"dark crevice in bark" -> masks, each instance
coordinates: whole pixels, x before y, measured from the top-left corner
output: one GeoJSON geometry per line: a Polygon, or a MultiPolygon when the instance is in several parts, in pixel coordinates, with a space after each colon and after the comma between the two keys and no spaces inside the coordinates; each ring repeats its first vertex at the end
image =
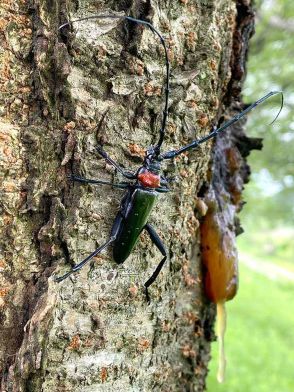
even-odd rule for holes
{"type": "Polygon", "coordinates": [[[60,238],[60,245],[64,255],[65,261],[66,264],[70,266],[71,264],[71,260],[72,260],[69,249],[67,243],[67,242],[60,238]]]}
{"type": "MultiPolygon", "coordinates": [[[[65,114],[65,118],[70,115],[64,107],[65,101],[63,97],[64,92],[67,98],[69,98],[64,87],[65,81],[70,71],[69,59],[67,53],[63,44],[58,43],[57,33],[59,34],[57,30],[59,25],[59,19],[56,20],[55,15],[59,15],[60,5],[57,0],[48,4],[43,0],[35,4],[32,20],[35,27],[33,38],[34,70],[33,77],[35,88],[35,94],[39,103],[39,108],[38,117],[42,118],[46,121],[51,120],[58,120],[60,114],[65,114]],[[45,12],[48,18],[47,25],[45,25],[41,15],[45,12]],[[48,35],[48,30],[51,26],[51,33],[48,35]],[[48,120],[48,115],[52,118],[48,120]]],[[[62,1],[62,8],[64,13],[65,3],[62,1]]]]}
{"type": "Polygon", "coordinates": [[[246,73],[246,63],[248,52],[248,44],[249,40],[254,33],[254,13],[252,7],[247,0],[237,0],[237,7],[236,28],[234,33],[233,42],[233,50],[232,54],[231,63],[232,77],[228,86],[228,90],[227,97],[229,98],[229,102],[231,102],[231,97],[238,101],[240,95],[243,83],[246,73]]]}
{"type": "Polygon", "coordinates": [[[210,342],[216,341],[216,336],[214,332],[214,321],[215,311],[214,306],[211,304],[203,308],[203,310],[201,320],[201,328],[203,328],[204,334],[205,339],[210,342]]]}
{"type": "Polygon", "coordinates": [[[152,17],[154,14],[152,6],[150,0],[145,1],[139,0],[136,5],[136,12],[138,16],[139,19],[143,19],[148,21],[152,23],[152,17]],[[149,19],[151,20],[148,20],[149,19]]]}

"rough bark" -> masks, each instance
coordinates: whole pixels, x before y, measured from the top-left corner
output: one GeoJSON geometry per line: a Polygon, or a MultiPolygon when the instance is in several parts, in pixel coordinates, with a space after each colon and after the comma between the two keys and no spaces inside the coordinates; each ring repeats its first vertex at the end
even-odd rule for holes
{"type": "Polygon", "coordinates": [[[165,174],[178,177],[171,193],[161,197],[151,218],[169,253],[168,263],[151,289],[151,305],[146,303],[141,286],[152,273],[161,257],[145,233],[125,264],[118,266],[113,262],[110,251],[96,257],[93,271],[86,267],[77,275],[59,284],[54,282],[52,274],[66,271],[106,240],[121,198],[121,192],[110,188],[71,185],[65,176],[73,172],[87,177],[114,180],[117,176],[94,151],[97,143],[103,144],[112,157],[126,167],[138,167],[146,148],[157,140],[163,102],[164,60],[160,44],[149,30],[116,20],[76,24],[73,29],[58,34],[57,27],[65,21],[93,13],[107,13],[111,10],[151,21],[167,39],[171,64],[171,104],[164,149],[172,149],[208,133],[212,126],[241,108],[240,97],[248,40],[252,31],[253,15],[248,1],[179,0],[175,1],[93,1],[72,2],[64,0],[6,0],[1,3],[0,26],[1,89],[0,124],[1,162],[0,307],[1,391],[203,391],[210,353],[215,309],[204,296],[200,254],[199,221],[205,209],[201,199],[210,187],[224,196],[225,204],[233,206],[232,222],[225,222],[225,229],[236,231],[235,213],[240,207],[240,193],[249,171],[243,157],[259,143],[247,139],[239,125],[218,139],[166,165],[165,174]]]}

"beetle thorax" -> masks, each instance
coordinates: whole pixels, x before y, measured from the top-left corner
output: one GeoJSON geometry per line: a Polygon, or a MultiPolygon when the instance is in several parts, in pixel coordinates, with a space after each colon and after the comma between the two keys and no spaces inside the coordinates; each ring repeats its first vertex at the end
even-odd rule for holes
{"type": "Polygon", "coordinates": [[[151,171],[150,171],[143,167],[139,173],[137,177],[141,184],[145,187],[152,188],[156,188],[160,186],[160,175],[156,174],[151,171]]]}

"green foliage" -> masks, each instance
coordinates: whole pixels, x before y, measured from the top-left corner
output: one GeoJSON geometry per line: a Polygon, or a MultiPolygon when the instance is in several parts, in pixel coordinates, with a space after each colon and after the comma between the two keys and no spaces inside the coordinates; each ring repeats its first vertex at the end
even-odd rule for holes
{"type": "Polygon", "coordinates": [[[254,219],[255,228],[260,227],[260,222],[255,220],[262,215],[270,226],[293,224],[294,218],[294,119],[293,113],[294,99],[294,64],[292,60],[294,51],[293,31],[294,27],[294,2],[289,0],[285,1],[281,0],[269,1],[260,1],[257,13],[258,22],[255,35],[251,43],[250,48],[247,79],[244,92],[244,98],[246,102],[251,102],[271,90],[282,90],[284,94],[285,104],[279,119],[271,126],[267,125],[273,120],[278,110],[280,102],[278,97],[271,99],[253,112],[248,122],[247,130],[250,135],[264,138],[264,147],[262,152],[255,152],[251,154],[249,161],[253,174],[251,178],[252,184],[247,187],[244,199],[248,201],[248,205],[242,217],[242,221],[246,224],[254,219]],[[290,27],[286,26],[289,21],[292,23],[290,27]]]}
{"type": "Polygon", "coordinates": [[[241,264],[241,283],[239,293],[233,301],[227,303],[228,325],[225,339],[227,363],[226,381],[222,384],[218,384],[216,380],[217,362],[217,343],[213,343],[212,354],[212,360],[210,364],[210,372],[207,381],[208,392],[268,392],[272,391],[289,392],[294,390],[293,366],[294,360],[294,353],[292,349],[294,340],[294,314],[292,310],[294,298],[293,284],[270,280],[248,269],[241,264]]]}
{"type": "Polygon", "coordinates": [[[238,249],[258,260],[264,261],[268,261],[286,268],[289,270],[294,271],[293,257],[294,253],[294,244],[293,240],[294,236],[294,228],[292,229],[287,227],[285,228],[280,227],[275,229],[269,229],[267,223],[266,218],[259,224],[265,226],[257,232],[253,227],[255,225],[250,225],[250,229],[247,228],[246,235],[240,237],[238,241],[238,249]]]}

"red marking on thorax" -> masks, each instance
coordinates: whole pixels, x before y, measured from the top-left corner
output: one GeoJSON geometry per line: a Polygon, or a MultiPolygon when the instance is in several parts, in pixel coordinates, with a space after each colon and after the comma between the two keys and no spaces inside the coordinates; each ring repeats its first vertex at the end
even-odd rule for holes
{"type": "Polygon", "coordinates": [[[160,176],[148,171],[144,171],[146,172],[141,173],[138,175],[138,179],[142,184],[145,187],[152,188],[156,188],[160,186],[160,176]]]}

